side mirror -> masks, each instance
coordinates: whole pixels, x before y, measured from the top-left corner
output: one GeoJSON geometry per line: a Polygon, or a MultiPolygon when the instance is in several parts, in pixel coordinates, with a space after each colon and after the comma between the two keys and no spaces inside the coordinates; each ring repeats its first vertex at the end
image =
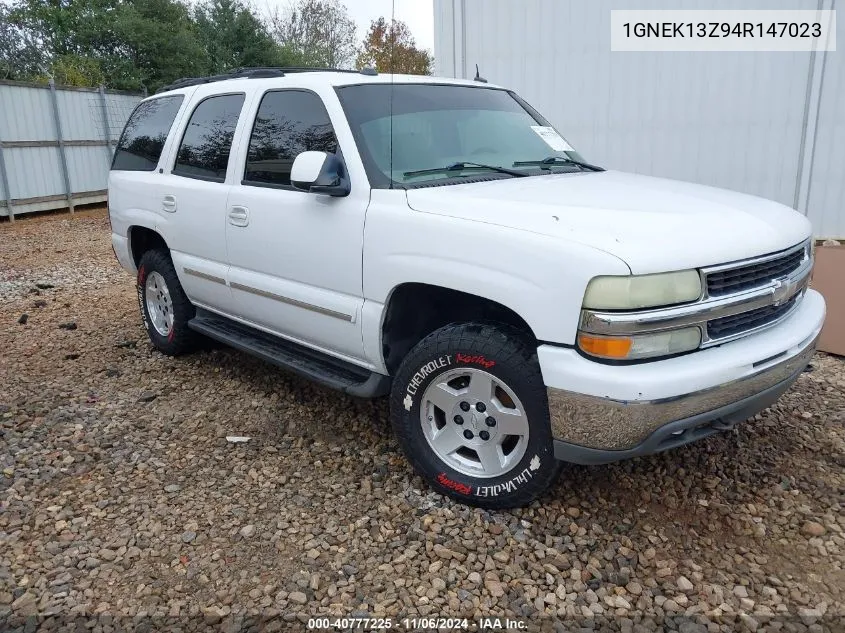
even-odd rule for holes
{"type": "Polygon", "coordinates": [[[293,163],[291,171],[291,184],[294,188],[312,193],[340,197],[349,195],[351,187],[344,163],[338,156],[318,151],[306,151],[297,155],[293,163]]]}

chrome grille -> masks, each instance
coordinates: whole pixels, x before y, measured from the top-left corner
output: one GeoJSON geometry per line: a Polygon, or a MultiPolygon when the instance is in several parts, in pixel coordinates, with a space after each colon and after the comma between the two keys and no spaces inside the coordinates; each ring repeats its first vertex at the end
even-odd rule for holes
{"type": "Polygon", "coordinates": [[[796,306],[801,294],[794,296],[788,301],[780,305],[771,305],[734,315],[711,320],[707,324],[708,339],[715,340],[727,338],[752,331],[775,321],[784,316],[796,306]]]}
{"type": "Polygon", "coordinates": [[[720,267],[706,275],[707,292],[710,297],[718,297],[741,292],[762,286],[776,279],[787,276],[799,267],[807,255],[805,246],[801,245],[786,252],[745,264],[740,264],[735,267],[720,267]]]}

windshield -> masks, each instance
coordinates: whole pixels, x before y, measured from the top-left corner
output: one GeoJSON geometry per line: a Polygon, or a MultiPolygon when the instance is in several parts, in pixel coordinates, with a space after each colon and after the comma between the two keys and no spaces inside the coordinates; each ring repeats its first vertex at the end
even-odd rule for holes
{"type": "Polygon", "coordinates": [[[563,171],[580,171],[583,160],[543,117],[513,93],[496,88],[429,84],[367,84],[339,87],[337,91],[354,135],[372,186],[377,188],[410,187],[465,182],[472,180],[546,174],[563,171]]]}

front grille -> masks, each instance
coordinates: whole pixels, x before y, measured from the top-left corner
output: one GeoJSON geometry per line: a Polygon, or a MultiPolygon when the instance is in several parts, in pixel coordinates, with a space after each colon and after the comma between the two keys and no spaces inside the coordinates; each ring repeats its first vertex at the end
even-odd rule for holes
{"type": "Polygon", "coordinates": [[[767,306],[732,316],[712,320],[707,323],[707,332],[710,339],[721,339],[745,332],[772,322],[786,314],[795,304],[803,293],[799,293],[784,304],[767,306]]]}
{"type": "Polygon", "coordinates": [[[764,285],[775,279],[785,276],[797,269],[803,260],[805,253],[804,249],[799,249],[780,257],[762,262],[743,265],[727,270],[707,274],[707,288],[709,296],[716,297],[740,292],[764,285]]]}

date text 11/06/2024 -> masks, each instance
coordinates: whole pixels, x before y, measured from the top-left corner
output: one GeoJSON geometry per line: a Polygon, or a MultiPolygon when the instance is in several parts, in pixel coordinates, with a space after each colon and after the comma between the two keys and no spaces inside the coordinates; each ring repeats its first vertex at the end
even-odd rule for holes
{"type": "Polygon", "coordinates": [[[390,618],[367,618],[345,617],[337,618],[325,617],[309,618],[307,625],[308,630],[328,631],[341,630],[390,630],[394,628],[411,631],[430,630],[469,630],[474,631],[527,630],[527,623],[520,620],[496,617],[485,617],[474,620],[464,618],[418,617],[394,619],[390,618]]]}

